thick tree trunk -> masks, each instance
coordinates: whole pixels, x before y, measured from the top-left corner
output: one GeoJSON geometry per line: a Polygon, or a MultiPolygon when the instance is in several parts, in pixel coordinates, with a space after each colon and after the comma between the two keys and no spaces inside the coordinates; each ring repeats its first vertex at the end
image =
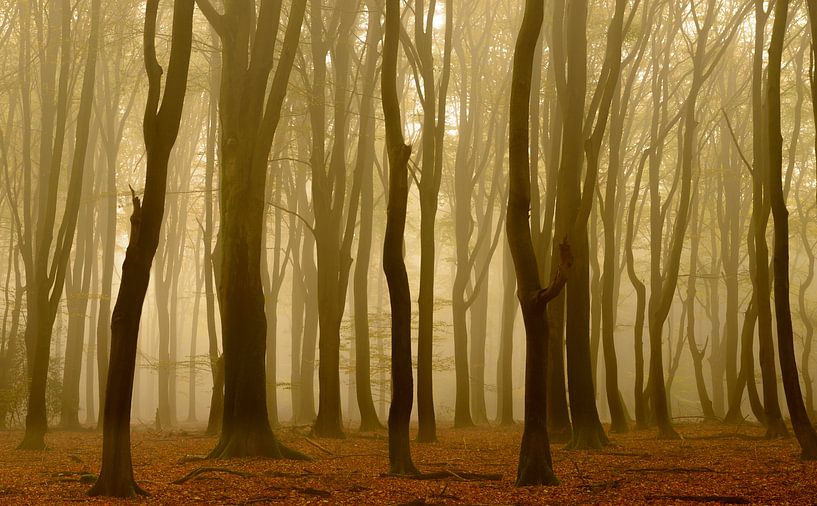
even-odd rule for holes
{"type": "Polygon", "coordinates": [[[293,63],[296,55],[307,0],[296,0],[291,7],[276,68],[269,85],[281,17],[281,4],[263,3],[257,13],[250,4],[225,3],[225,14],[219,14],[207,0],[199,0],[198,5],[221,38],[223,63],[219,109],[221,123],[219,265],[220,276],[217,282],[220,307],[224,354],[224,410],[221,438],[209,456],[216,458],[255,456],[299,458],[304,456],[279,444],[270,427],[266,407],[265,376],[266,322],[261,274],[261,253],[268,159],[279,121],[293,63]]]}

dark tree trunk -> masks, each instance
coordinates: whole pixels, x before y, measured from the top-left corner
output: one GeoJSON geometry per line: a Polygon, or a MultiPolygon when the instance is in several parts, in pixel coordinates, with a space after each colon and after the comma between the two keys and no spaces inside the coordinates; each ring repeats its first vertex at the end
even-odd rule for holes
{"type": "Polygon", "coordinates": [[[258,12],[249,4],[226,2],[224,14],[220,14],[207,0],[198,0],[198,6],[221,38],[223,63],[219,109],[221,140],[219,259],[217,286],[220,306],[224,354],[224,410],[221,438],[209,455],[214,458],[257,456],[300,458],[304,456],[279,444],[270,427],[266,406],[265,380],[266,322],[261,274],[261,253],[268,159],[279,121],[293,63],[296,55],[307,0],[293,1],[286,25],[277,66],[273,75],[274,58],[282,12],[280,4],[262,3],[258,12]]]}
{"type": "Polygon", "coordinates": [[[185,96],[192,40],[193,0],[175,2],[171,42],[170,59],[164,92],[160,89],[162,70],[156,58],[155,44],[156,22],[159,0],[149,0],[146,7],[144,39],[145,51],[145,66],[148,77],[149,88],[144,120],[144,131],[147,163],[143,206],[134,192],[133,200],[134,208],[131,220],[131,234],[122,270],[122,279],[111,323],[111,367],[107,378],[108,390],[112,395],[106,396],[104,407],[102,467],[98,479],[89,492],[91,496],[129,497],[145,493],[135,482],[132,469],[130,441],[130,415],[140,318],[150,278],[151,265],[158,245],[164,211],[168,160],[177,136],[185,96]]]}
{"type": "Polygon", "coordinates": [[[771,297],[771,284],[766,237],[767,224],[770,212],[770,197],[764,183],[769,169],[769,134],[764,116],[763,93],[762,78],[765,28],[770,14],[771,5],[764,11],[763,2],[755,2],[755,32],[752,83],[753,173],[752,207],[755,257],[753,275],[754,300],[757,307],[757,318],[759,347],[758,352],[761,371],[765,424],[767,429],[766,438],[784,437],[789,435],[780,410],[772,328],[771,297]]]}
{"type": "Polygon", "coordinates": [[[547,371],[548,337],[547,304],[564,286],[569,265],[569,248],[562,244],[562,261],[552,284],[548,289],[542,289],[539,280],[539,271],[531,237],[529,217],[531,193],[529,147],[529,118],[532,69],[536,44],[540,34],[544,11],[544,2],[540,0],[526,0],[524,16],[515,45],[509,116],[509,191],[506,226],[508,241],[515,268],[520,305],[525,324],[527,349],[525,375],[525,423],[516,482],[517,486],[558,484],[558,480],[553,472],[548,436],[547,415],[547,371]]]}
{"type": "Polygon", "coordinates": [[[789,238],[788,215],[783,189],[782,172],[782,149],[783,141],[781,129],[780,77],[789,4],[789,0],[777,0],[775,7],[775,16],[769,50],[768,79],[766,90],[769,153],[768,187],[774,221],[774,295],[779,357],[785,394],[793,428],[801,448],[801,460],[817,460],[817,434],[810,422],[802,396],[795,355],[789,292],[789,238]]]}
{"type": "Polygon", "coordinates": [[[396,474],[418,474],[411,458],[409,431],[409,424],[413,401],[413,387],[411,357],[411,299],[407,273],[403,257],[403,249],[408,193],[408,163],[412,148],[405,143],[402,131],[402,120],[397,92],[396,73],[400,24],[399,0],[386,0],[385,22],[381,84],[381,93],[386,129],[386,139],[389,161],[389,187],[386,229],[383,250],[383,269],[388,283],[391,307],[392,355],[391,359],[392,397],[388,420],[390,472],[396,474]]]}

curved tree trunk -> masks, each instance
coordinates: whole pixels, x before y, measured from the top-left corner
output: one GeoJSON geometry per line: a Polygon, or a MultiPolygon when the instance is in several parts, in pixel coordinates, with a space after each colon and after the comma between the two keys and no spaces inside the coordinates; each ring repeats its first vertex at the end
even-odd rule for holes
{"type": "Polygon", "coordinates": [[[388,418],[390,472],[396,474],[418,474],[411,458],[409,432],[409,424],[413,401],[411,354],[411,301],[409,283],[403,256],[403,249],[408,193],[408,165],[411,149],[404,141],[402,130],[402,120],[397,92],[396,73],[400,21],[399,0],[386,0],[386,7],[381,84],[381,93],[386,129],[386,139],[389,161],[389,188],[386,229],[383,250],[383,269],[388,283],[391,307],[392,389],[392,399],[388,418]]]}
{"type": "Polygon", "coordinates": [[[788,215],[783,189],[782,172],[782,146],[783,142],[781,130],[780,77],[789,4],[789,0],[777,0],[775,7],[775,17],[769,51],[767,97],[769,157],[768,186],[774,221],[774,276],[775,314],[777,326],[778,351],[785,394],[793,428],[801,448],[801,460],[817,460],[817,434],[810,422],[802,396],[795,355],[789,292],[789,238],[788,215]]]}
{"type": "Polygon", "coordinates": [[[130,415],[140,318],[150,278],[151,265],[158,245],[164,211],[168,161],[178,133],[186,89],[192,39],[193,0],[177,1],[174,6],[170,59],[164,92],[160,89],[162,70],[156,58],[155,44],[156,22],[159,0],[149,0],[146,7],[145,22],[145,65],[148,76],[149,90],[144,119],[144,133],[147,156],[144,198],[144,206],[134,194],[133,199],[134,210],[131,219],[131,233],[122,270],[122,279],[111,323],[111,366],[107,380],[109,394],[105,399],[104,409],[102,466],[98,479],[89,492],[91,496],[129,497],[145,493],[134,481],[130,443],[130,415]]]}

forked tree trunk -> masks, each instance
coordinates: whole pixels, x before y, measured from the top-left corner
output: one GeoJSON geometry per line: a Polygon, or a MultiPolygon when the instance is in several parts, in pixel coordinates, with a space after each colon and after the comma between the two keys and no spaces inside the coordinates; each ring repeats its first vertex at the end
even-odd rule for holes
{"type": "Polygon", "coordinates": [[[543,0],[527,0],[523,19],[515,46],[511,90],[511,100],[509,114],[509,191],[506,227],[509,245],[515,267],[520,305],[525,324],[527,348],[525,374],[525,423],[516,482],[517,486],[558,484],[558,480],[553,471],[547,427],[547,368],[548,339],[547,304],[563,287],[569,266],[569,247],[562,245],[562,261],[552,285],[544,290],[540,287],[539,271],[531,237],[529,218],[531,192],[529,146],[529,117],[532,69],[535,49],[543,21],[544,5],[543,0]]]}
{"type": "Polygon", "coordinates": [[[300,36],[306,1],[298,0],[292,4],[286,26],[277,66],[273,75],[274,57],[282,12],[280,4],[262,3],[257,13],[251,4],[226,2],[224,14],[219,14],[207,0],[199,0],[198,5],[222,40],[222,91],[219,104],[221,133],[219,261],[220,277],[217,281],[222,320],[225,389],[223,422],[220,440],[209,456],[215,458],[258,456],[304,458],[301,454],[279,444],[270,427],[266,408],[265,377],[266,323],[261,275],[261,253],[268,159],[278,124],[300,36]]]}
{"type": "Polygon", "coordinates": [[[193,0],[180,0],[174,4],[170,57],[164,93],[161,89],[162,70],[156,58],[155,39],[159,0],[147,0],[144,35],[145,63],[149,87],[144,119],[145,146],[147,155],[144,197],[144,206],[134,194],[133,199],[134,208],[131,220],[131,234],[122,269],[122,279],[111,323],[111,365],[107,381],[109,395],[106,396],[104,408],[102,464],[98,479],[89,492],[90,496],[130,497],[146,493],[136,484],[133,474],[130,443],[130,415],[140,318],[150,278],[151,265],[158,245],[164,211],[168,161],[178,133],[186,89],[192,39],[193,0]]]}
{"type": "Polygon", "coordinates": [[[770,197],[765,181],[769,167],[769,134],[764,116],[763,91],[763,61],[765,30],[772,6],[768,6],[764,11],[763,1],[755,1],[755,31],[752,82],[752,115],[753,165],[752,208],[755,257],[752,277],[755,303],[757,308],[758,339],[759,343],[758,352],[761,371],[766,438],[787,437],[788,431],[780,410],[772,327],[773,317],[771,311],[771,284],[766,237],[767,225],[770,212],[770,197]]]}
{"type": "Polygon", "coordinates": [[[51,342],[53,326],[63,291],[67,266],[74,239],[82,190],[92,110],[99,36],[100,5],[98,0],[90,8],[91,22],[87,56],[76,123],[76,138],[63,215],[55,242],[54,233],[66,121],[71,54],[71,41],[70,28],[73,15],[71,7],[66,3],[50,14],[56,17],[59,12],[61,27],[61,62],[56,134],[53,146],[47,146],[42,149],[51,149],[47,164],[41,165],[36,242],[32,249],[30,242],[26,249],[34,252],[33,261],[26,261],[27,293],[29,297],[26,338],[30,379],[24,437],[18,449],[45,450],[44,436],[47,430],[46,388],[48,377],[51,342]],[[51,252],[52,241],[54,246],[53,258],[51,252]]]}

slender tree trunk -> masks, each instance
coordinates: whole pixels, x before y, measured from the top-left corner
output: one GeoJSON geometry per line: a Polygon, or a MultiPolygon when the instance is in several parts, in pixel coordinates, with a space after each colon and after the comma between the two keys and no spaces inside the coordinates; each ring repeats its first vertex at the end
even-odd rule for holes
{"type": "Polygon", "coordinates": [[[355,387],[357,403],[360,414],[360,431],[370,431],[382,428],[373,401],[371,385],[369,314],[368,293],[373,227],[374,196],[373,191],[373,176],[375,152],[375,141],[374,102],[372,98],[377,84],[378,51],[376,49],[382,38],[382,24],[380,16],[382,5],[379,0],[368,0],[366,4],[367,13],[366,57],[363,70],[364,90],[360,106],[360,132],[357,149],[357,166],[355,170],[361,175],[361,186],[360,220],[357,251],[353,283],[355,364],[355,387]]]}
{"type": "Polygon", "coordinates": [[[82,190],[92,108],[99,34],[99,2],[91,5],[91,26],[76,126],[76,137],[64,213],[56,237],[53,260],[49,262],[54,232],[61,161],[65,136],[68,94],[67,85],[70,71],[71,49],[70,25],[73,16],[69,5],[63,5],[50,14],[61,18],[61,62],[59,92],[54,145],[42,148],[51,150],[47,165],[40,165],[41,172],[36,244],[34,248],[34,261],[27,264],[27,288],[30,296],[26,329],[30,381],[25,435],[19,449],[45,449],[44,435],[47,429],[46,386],[48,376],[52,329],[63,290],[67,266],[76,228],[82,190]]]}
{"type": "Polygon", "coordinates": [[[122,271],[122,279],[111,324],[111,364],[107,385],[112,395],[106,396],[104,408],[102,467],[98,479],[89,492],[90,496],[130,497],[145,493],[134,480],[131,458],[130,437],[130,415],[140,318],[149,281],[152,262],[158,245],[164,211],[168,161],[178,133],[185,95],[192,40],[193,0],[175,2],[171,42],[170,59],[164,92],[160,89],[162,70],[156,58],[155,43],[156,22],[159,0],[148,0],[145,17],[145,67],[148,75],[149,89],[144,120],[145,145],[147,153],[147,163],[143,206],[134,192],[131,233],[122,271]]]}
{"type": "Polygon", "coordinates": [[[417,474],[417,470],[412,461],[410,449],[409,424],[413,401],[411,354],[411,301],[409,283],[403,256],[403,249],[408,193],[408,163],[412,148],[405,143],[402,131],[402,120],[397,92],[396,73],[400,24],[399,0],[386,0],[382,72],[381,77],[381,93],[386,129],[386,139],[389,161],[389,189],[387,209],[387,219],[383,250],[383,269],[388,283],[391,308],[392,356],[391,360],[392,398],[388,419],[390,472],[396,474],[417,474]]]}
{"type": "Polygon", "coordinates": [[[768,186],[774,222],[774,294],[779,356],[784,389],[793,428],[801,448],[801,460],[817,460],[817,434],[810,422],[802,396],[796,361],[789,294],[789,238],[788,215],[783,189],[782,172],[782,148],[783,142],[781,130],[780,77],[789,4],[789,0],[777,0],[775,7],[775,16],[769,50],[768,79],[766,91],[769,152],[768,186]]]}
{"type": "Polygon", "coordinates": [[[516,482],[517,486],[558,484],[558,480],[553,472],[548,436],[547,417],[547,367],[548,339],[547,304],[564,286],[570,261],[569,246],[562,244],[562,261],[552,285],[543,291],[539,281],[539,271],[531,237],[529,218],[531,192],[530,187],[529,129],[528,120],[530,107],[531,79],[535,48],[543,20],[544,3],[540,0],[526,0],[524,15],[515,47],[509,118],[509,191],[506,226],[508,241],[515,268],[520,305],[525,323],[527,348],[525,374],[525,423],[516,482]]]}

